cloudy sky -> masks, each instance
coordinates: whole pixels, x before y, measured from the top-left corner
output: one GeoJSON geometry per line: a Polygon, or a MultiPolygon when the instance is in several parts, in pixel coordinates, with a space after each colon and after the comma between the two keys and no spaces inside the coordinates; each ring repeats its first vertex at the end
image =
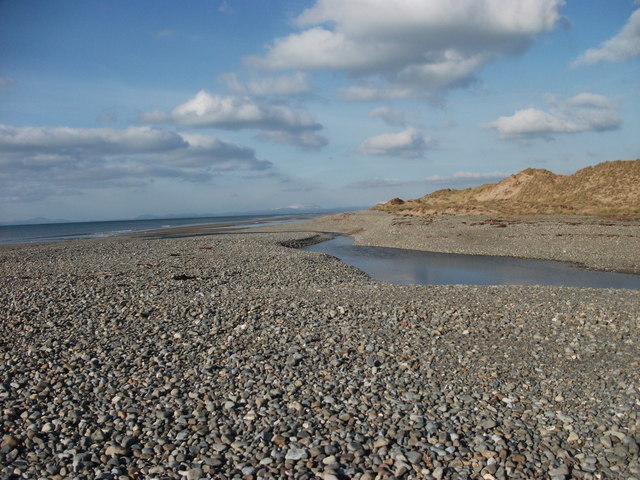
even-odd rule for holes
{"type": "Polygon", "coordinates": [[[439,188],[461,188],[494,181],[531,166],[565,174],[602,161],[640,158],[640,2],[629,0],[355,0],[192,0],[187,3],[165,0],[0,1],[0,221],[42,217],[81,220],[133,218],[143,214],[167,215],[236,212],[298,206],[369,206],[392,197],[414,198],[439,188]]]}

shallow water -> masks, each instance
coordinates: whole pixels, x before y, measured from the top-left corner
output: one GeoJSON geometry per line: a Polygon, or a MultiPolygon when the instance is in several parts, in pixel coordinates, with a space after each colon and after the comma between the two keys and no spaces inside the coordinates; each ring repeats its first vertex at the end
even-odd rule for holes
{"type": "Polygon", "coordinates": [[[422,284],[511,285],[541,285],[570,286],[596,288],[615,288],[640,289],[640,275],[595,271],[578,268],[570,264],[562,262],[504,257],[467,255],[439,253],[381,247],[354,246],[352,237],[341,235],[331,240],[303,248],[309,251],[327,253],[365,272],[371,277],[388,283],[405,285],[422,284]]]}
{"type": "Polygon", "coordinates": [[[309,215],[272,214],[266,215],[250,215],[182,218],[131,220],[57,223],[24,225],[0,225],[0,245],[39,242],[54,242],[72,239],[93,238],[106,237],[131,233],[182,227],[204,225],[243,224],[244,227],[248,227],[250,222],[255,222],[255,227],[266,223],[273,224],[283,223],[297,218],[308,219],[309,215]]]}

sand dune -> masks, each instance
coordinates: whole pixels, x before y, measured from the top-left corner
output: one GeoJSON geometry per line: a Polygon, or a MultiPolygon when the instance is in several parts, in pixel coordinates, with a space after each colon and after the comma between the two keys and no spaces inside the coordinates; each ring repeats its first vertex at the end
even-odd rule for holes
{"type": "Polygon", "coordinates": [[[462,190],[444,189],[431,193],[420,198],[406,201],[396,198],[373,208],[395,214],[419,216],[449,214],[460,215],[474,215],[506,214],[513,215],[552,214],[623,216],[640,216],[640,159],[635,160],[603,162],[592,167],[587,167],[567,176],[556,174],[547,170],[530,168],[508,177],[497,183],[462,190]]]}

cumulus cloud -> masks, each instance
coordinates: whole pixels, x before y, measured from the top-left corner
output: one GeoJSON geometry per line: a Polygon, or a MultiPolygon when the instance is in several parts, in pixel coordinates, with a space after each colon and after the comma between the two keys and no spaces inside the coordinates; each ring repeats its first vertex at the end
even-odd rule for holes
{"type": "Polygon", "coordinates": [[[589,107],[612,110],[617,108],[617,105],[612,101],[603,95],[595,94],[587,92],[583,92],[567,100],[567,105],[577,107],[589,107]]]}
{"type": "Polygon", "coordinates": [[[284,106],[262,106],[247,97],[217,95],[201,89],[192,99],[174,108],[168,115],[158,111],[142,114],[139,119],[142,122],[153,123],[166,122],[189,127],[212,127],[233,130],[248,128],[265,129],[317,129],[321,128],[309,114],[296,112],[284,106]]]}
{"type": "Polygon", "coordinates": [[[415,127],[409,127],[402,131],[394,133],[387,133],[372,137],[367,139],[361,143],[357,150],[361,153],[378,156],[392,156],[408,158],[418,158],[423,157],[426,150],[434,147],[436,143],[434,137],[426,136],[415,127]]]}
{"type": "Polygon", "coordinates": [[[178,134],[168,131],[145,126],[137,127],[130,127],[124,130],[118,130],[107,128],[84,129],[65,127],[16,127],[8,125],[0,125],[0,151],[7,152],[45,152],[49,154],[78,154],[98,152],[105,155],[116,154],[154,153],[174,149],[186,145],[183,139],[178,134]]]}
{"type": "Polygon", "coordinates": [[[228,73],[220,76],[219,80],[226,85],[230,92],[239,95],[249,95],[255,97],[285,97],[301,95],[310,92],[311,88],[306,74],[299,72],[293,73],[295,74],[273,77],[264,77],[245,82],[240,81],[236,73],[228,73]]]}
{"type": "Polygon", "coordinates": [[[559,101],[554,97],[548,98],[548,102],[554,105],[548,112],[535,108],[520,109],[510,116],[503,116],[492,122],[483,124],[483,127],[497,131],[502,139],[509,140],[528,140],[538,138],[549,140],[559,134],[570,134],[590,131],[599,132],[617,129],[621,124],[621,119],[617,111],[617,106],[605,96],[588,93],[581,93],[565,101],[559,101]]]}
{"type": "Polygon", "coordinates": [[[640,8],[633,12],[625,25],[618,34],[603,43],[597,48],[588,49],[574,60],[571,64],[572,68],[583,65],[593,65],[604,61],[611,62],[620,62],[629,60],[640,56],[640,8]]]}
{"type": "Polygon", "coordinates": [[[379,91],[361,89],[343,91],[342,95],[354,99],[358,96],[368,100],[374,96],[400,92],[411,93],[431,92],[468,85],[483,66],[501,56],[519,54],[528,48],[538,36],[553,29],[560,17],[559,10],[564,0],[524,0],[517,2],[506,0],[433,0],[424,3],[411,0],[358,0],[354,1],[334,0],[317,0],[314,5],[303,12],[294,22],[302,31],[272,41],[264,56],[247,58],[247,63],[266,69],[280,70],[293,69],[305,71],[313,70],[340,71],[355,76],[370,76],[384,78],[387,84],[379,91]]]}
{"type": "Polygon", "coordinates": [[[30,186],[26,190],[48,186],[44,192],[53,188],[82,190],[90,187],[143,185],[156,178],[170,178],[193,182],[201,182],[231,170],[243,170],[258,171],[271,168],[271,162],[258,160],[251,148],[204,135],[176,133],[146,126],[132,127],[122,130],[103,128],[88,129],[64,127],[18,127],[0,124],[0,183],[6,195],[17,190],[9,186],[30,186]]]}
{"type": "Polygon", "coordinates": [[[396,109],[387,106],[384,106],[373,109],[369,114],[369,118],[379,118],[383,121],[389,125],[398,126],[402,126],[406,125],[406,121],[404,113],[402,110],[396,109]]]}
{"type": "Polygon", "coordinates": [[[297,112],[284,105],[262,105],[257,103],[249,97],[216,95],[202,89],[191,99],[175,108],[169,113],[155,111],[142,114],[138,120],[143,123],[170,123],[182,126],[204,128],[216,128],[232,130],[249,129],[260,129],[266,137],[288,144],[297,145],[304,145],[310,149],[313,143],[320,147],[326,144],[327,140],[317,132],[324,128],[305,112],[297,112]]]}

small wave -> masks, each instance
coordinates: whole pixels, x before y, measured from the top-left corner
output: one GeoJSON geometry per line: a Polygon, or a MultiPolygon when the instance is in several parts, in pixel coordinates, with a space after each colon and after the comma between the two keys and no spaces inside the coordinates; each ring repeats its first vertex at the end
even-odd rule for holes
{"type": "Polygon", "coordinates": [[[114,236],[121,235],[134,232],[134,230],[130,229],[127,229],[123,230],[119,230],[104,232],[97,232],[89,234],[86,234],[86,237],[91,238],[101,238],[114,236]]]}

